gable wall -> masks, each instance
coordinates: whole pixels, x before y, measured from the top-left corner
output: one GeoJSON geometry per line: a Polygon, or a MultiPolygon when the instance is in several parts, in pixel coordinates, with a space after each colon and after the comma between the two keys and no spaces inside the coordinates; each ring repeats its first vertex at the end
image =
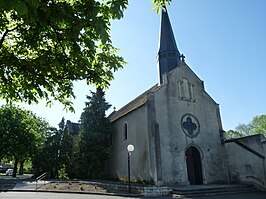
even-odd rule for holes
{"type": "Polygon", "coordinates": [[[162,171],[163,181],[167,183],[175,182],[182,184],[188,184],[187,177],[186,162],[185,151],[189,145],[196,146],[199,150],[202,157],[203,177],[204,183],[210,183],[226,181],[226,174],[223,159],[223,153],[220,136],[221,124],[218,106],[209,96],[204,90],[202,82],[186,65],[181,65],[181,66],[173,70],[168,76],[166,85],[156,92],[156,117],[159,124],[161,145],[162,171]],[[198,120],[200,124],[200,132],[198,136],[194,138],[189,138],[183,131],[181,125],[181,117],[187,113],[193,114],[198,120]],[[194,86],[193,90],[194,100],[184,100],[180,94],[178,86],[178,81],[180,81],[185,78],[194,86]]]}

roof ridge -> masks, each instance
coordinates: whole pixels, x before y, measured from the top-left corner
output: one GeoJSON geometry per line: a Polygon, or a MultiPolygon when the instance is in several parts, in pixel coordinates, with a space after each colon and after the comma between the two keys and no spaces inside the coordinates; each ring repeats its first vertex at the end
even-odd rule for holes
{"type": "Polygon", "coordinates": [[[143,105],[147,102],[147,97],[149,93],[152,93],[159,89],[161,86],[157,84],[156,84],[149,89],[145,91],[141,94],[129,102],[118,110],[109,115],[109,118],[111,122],[112,122],[129,113],[143,105]]]}

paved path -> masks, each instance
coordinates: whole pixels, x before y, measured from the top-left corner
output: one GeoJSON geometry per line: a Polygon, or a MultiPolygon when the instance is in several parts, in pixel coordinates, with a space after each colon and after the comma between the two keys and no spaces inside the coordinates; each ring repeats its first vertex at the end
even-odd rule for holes
{"type": "MultiPolygon", "coordinates": [[[[17,177],[16,178],[12,178],[12,176],[0,176],[0,184],[6,184],[15,185],[14,190],[35,190],[36,188],[36,181],[30,177],[32,177],[32,175],[17,175],[17,177]]],[[[44,184],[46,184],[50,182],[48,181],[43,181],[39,180],[38,183],[38,188],[44,184]]]]}
{"type": "MultiPolygon", "coordinates": [[[[19,183],[18,181],[14,188],[14,190],[36,190],[36,181],[20,181],[19,183]]],[[[38,181],[37,187],[39,188],[41,186],[45,184],[47,184],[50,182],[48,181],[38,181]]]]}
{"type": "Polygon", "coordinates": [[[15,185],[14,190],[35,190],[36,188],[36,183],[35,181],[29,182],[25,181],[21,181],[23,182],[19,182],[15,185]]]}

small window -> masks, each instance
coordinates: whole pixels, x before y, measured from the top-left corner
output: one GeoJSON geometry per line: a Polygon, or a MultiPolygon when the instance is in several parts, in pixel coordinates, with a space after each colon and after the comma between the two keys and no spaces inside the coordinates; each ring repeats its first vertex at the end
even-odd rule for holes
{"type": "Polygon", "coordinates": [[[123,126],[123,140],[127,140],[128,136],[128,125],[126,121],[123,126]]]}

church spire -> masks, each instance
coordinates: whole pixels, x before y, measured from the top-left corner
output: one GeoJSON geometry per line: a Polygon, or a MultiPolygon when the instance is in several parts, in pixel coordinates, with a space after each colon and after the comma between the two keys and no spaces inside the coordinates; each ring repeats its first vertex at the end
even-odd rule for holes
{"type": "Polygon", "coordinates": [[[173,32],[168,14],[166,9],[165,7],[165,12],[163,9],[162,12],[161,19],[161,23],[159,39],[159,50],[157,59],[159,70],[159,74],[160,82],[162,85],[163,81],[163,74],[166,73],[170,72],[170,71],[178,66],[180,62],[180,54],[178,50],[173,32]]]}

